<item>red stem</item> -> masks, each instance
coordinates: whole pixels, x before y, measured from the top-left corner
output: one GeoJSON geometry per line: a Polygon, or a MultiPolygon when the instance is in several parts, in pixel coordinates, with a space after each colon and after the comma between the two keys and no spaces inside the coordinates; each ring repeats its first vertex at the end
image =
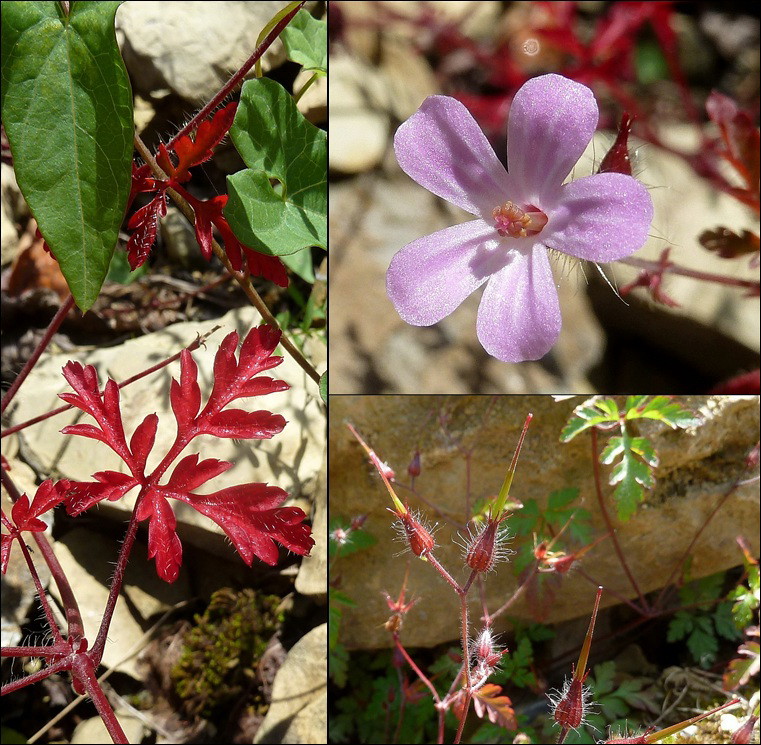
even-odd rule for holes
{"type": "Polygon", "coordinates": [[[638,585],[629,568],[620,545],[606,506],[602,491],[602,487],[599,462],[598,458],[597,435],[597,431],[595,427],[591,427],[592,462],[593,466],[595,488],[598,502],[602,515],[621,565],[640,600],[643,614],[649,614],[649,607],[638,585]]]}
{"type": "Polygon", "coordinates": [[[421,681],[429,688],[436,703],[440,703],[440,698],[434,686],[424,673],[423,673],[410,656],[402,644],[399,638],[398,632],[393,632],[392,636],[396,647],[416,674],[421,681]]]}
{"type": "MultiPolygon", "coordinates": [[[[67,578],[46,536],[40,532],[35,532],[33,536],[43,558],[50,570],[52,576],[58,587],[65,609],[68,629],[67,634],[70,638],[77,639],[84,638],[84,628],[77,602],[67,578]]],[[[19,499],[20,493],[9,475],[4,469],[0,469],[0,478],[13,502],[19,499]]]]}
{"type": "Polygon", "coordinates": [[[54,663],[37,672],[20,679],[7,683],[0,688],[0,695],[4,695],[12,693],[25,687],[40,681],[55,673],[69,669],[71,665],[71,658],[65,658],[54,663]]]}
{"type": "Polygon", "coordinates": [[[665,268],[661,262],[631,257],[618,260],[622,264],[664,275],[670,273],[718,284],[737,287],[758,292],[760,284],[757,280],[747,280],[695,270],[669,263],[665,268]]]}
{"type": "Polygon", "coordinates": [[[102,658],[110,624],[120,592],[127,564],[134,542],[138,528],[137,511],[137,504],[143,494],[144,489],[139,496],[136,504],[133,510],[125,537],[121,547],[114,572],[104,613],[96,640],[90,651],[90,655],[95,665],[99,664],[102,658]]]}
{"type": "Polygon", "coordinates": [[[53,336],[58,330],[69,311],[74,306],[74,299],[71,293],[61,306],[54,316],[33,352],[16,378],[1,400],[0,407],[0,413],[4,412],[6,408],[14,397],[23,382],[34,367],[39,358],[50,342],[53,336]]]}

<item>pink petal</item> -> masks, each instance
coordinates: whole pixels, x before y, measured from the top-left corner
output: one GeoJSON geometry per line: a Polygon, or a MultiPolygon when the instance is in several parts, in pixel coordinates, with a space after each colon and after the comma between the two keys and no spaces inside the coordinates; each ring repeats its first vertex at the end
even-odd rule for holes
{"type": "Polygon", "coordinates": [[[490,275],[501,267],[507,259],[508,253],[493,227],[480,220],[476,220],[450,227],[419,239],[405,246],[393,257],[387,273],[387,293],[399,314],[405,322],[418,326],[432,325],[450,314],[462,301],[487,280],[490,275]]]}
{"type": "Polygon", "coordinates": [[[580,158],[595,132],[598,120],[598,108],[592,91],[586,86],[556,74],[547,74],[528,80],[516,93],[509,112],[508,125],[508,169],[511,177],[522,190],[521,195],[513,194],[512,199],[543,208],[550,207],[554,196],[565,178],[580,158]]]}
{"type": "Polygon", "coordinates": [[[401,168],[418,183],[435,194],[475,215],[488,219],[494,207],[506,201],[508,181],[506,172],[484,134],[464,105],[455,99],[445,96],[429,96],[411,117],[398,128],[394,140],[395,153],[401,168]]]}
{"type": "Polygon", "coordinates": [[[557,292],[546,249],[537,242],[527,253],[515,251],[511,262],[489,280],[480,303],[477,321],[477,332],[479,340],[487,352],[500,360],[513,363],[539,359],[547,353],[556,340],[561,328],[561,317],[557,292]]]}
{"type": "Polygon", "coordinates": [[[591,176],[569,183],[562,188],[560,201],[551,214],[550,219],[541,236],[542,241],[550,248],[584,259],[603,262],[616,260],[628,256],[640,248],[646,242],[653,215],[653,207],[650,195],[645,186],[632,177],[617,173],[604,173],[591,176]]]}

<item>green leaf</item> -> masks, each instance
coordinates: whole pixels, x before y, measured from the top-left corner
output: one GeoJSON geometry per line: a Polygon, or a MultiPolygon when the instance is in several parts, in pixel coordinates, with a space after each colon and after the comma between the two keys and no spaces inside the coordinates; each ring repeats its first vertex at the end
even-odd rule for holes
{"type": "Polygon", "coordinates": [[[512,515],[506,521],[510,531],[516,535],[530,535],[535,528],[540,518],[540,511],[536,499],[530,498],[523,501],[524,507],[512,515]]]}
{"type": "Polygon", "coordinates": [[[581,432],[589,428],[602,424],[608,424],[619,420],[618,408],[614,400],[609,398],[593,398],[576,407],[561,433],[560,442],[568,442],[581,432]]]}
{"type": "Polygon", "coordinates": [[[737,628],[734,623],[732,615],[732,605],[726,601],[718,605],[713,615],[714,625],[718,634],[728,640],[734,640],[742,638],[742,635],[737,628]]]}
{"type": "Polygon", "coordinates": [[[668,396],[655,396],[648,402],[647,397],[639,397],[634,406],[629,407],[625,415],[627,419],[646,418],[662,421],[674,429],[695,426],[701,423],[702,419],[668,396]]]}
{"type": "Polygon", "coordinates": [[[687,639],[687,646],[695,661],[703,667],[707,667],[711,665],[718,650],[718,643],[709,617],[701,617],[696,619],[696,627],[687,639]]]}
{"type": "Polygon", "coordinates": [[[324,403],[328,404],[328,372],[326,371],[321,375],[319,385],[320,395],[324,403]]]}
{"type": "Polygon", "coordinates": [[[264,253],[280,256],[294,253],[310,246],[327,247],[327,155],[326,134],[305,119],[283,87],[272,80],[261,78],[245,82],[230,136],[248,168],[228,177],[229,200],[223,212],[239,240],[249,246],[264,253]],[[274,187],[271,179],[278,181],[274,187]]]}
{"type": "Polygon", "coordinates": [[[685,611],[678,611],[670,622],[668,627],[667,638],[668,642],[678,641],[684,638],[693,630],[693,620],[691,615],[685,611]]]}
{"type": "Polygon", "coordinates": [[[613,680],[615,673],[615,662],[608,661],[594,666],[594,676],[591,685],[596,696],[602,696],[613,690],[613,680]]]}
{"type": "Polygon", "coordinates": [[[319,70],[327,74],[327,22],[314,19],[307,11],[301,9],[283,31],[281,35],[289,59],[301,65],[308,70],[319,70]]]}
{"type": "Polygon", "coordinates": [[[133,271],[130,268],[126,252],[120,250],[114,251],[106,278],[106,281],[126,285],[133,283],[149,272],[151,266],[147,262],[133,271]]]}
{"type": "Polygon", "coordinates": [[[568,505],[577,499],[579,494],[579,489],[574,487],[553,491],[549,497],[548,504],[548,508],[547,512],[560,510],[559,509],[568,505]]]}
{"type": "Polygon", "coordinates": [[[620,457],[620,460],[611,472],[610,484],[619,484],[614,493],[619,520],[626,521],[635,513],[638,505],[644,497],[644,487],[650,489],[656,484],[650,465],[653,460],[657,464],[657,458],[645,438],[631,436],[624,427],[621,436],[612,437],[599,457],[602,463],[609,464],[620,457]],[[639,457],[646,457],[648,463],[640,461],[639,457]]]}
{"type": "Polygon", "coordinates": [[[2,118],[11,147],[17,181],[44,238],[57,259],[78,306],[84,311],[92,307],[107,274],[130,191],[133,126],[131,86],[115,38],[114,17],[120,2],[72,2],[70,15],[65,15],[59,2],[2,2],[2,118]]]}
{"type": "Polygon", "coordinates": [[[314,283],[315,279],[311,250],[304,249],[292,254],[282,256],[281,259],[286,266],[303,279],[310,284],[314,283]]]}
{"type": "Polygon", "coordinates": [[[336,685],[340,688],[345,687],[347,681],[349,656],[348,652],[343,644],[336,644],[329,649],[329,670],[331,678],[336,685]]]}

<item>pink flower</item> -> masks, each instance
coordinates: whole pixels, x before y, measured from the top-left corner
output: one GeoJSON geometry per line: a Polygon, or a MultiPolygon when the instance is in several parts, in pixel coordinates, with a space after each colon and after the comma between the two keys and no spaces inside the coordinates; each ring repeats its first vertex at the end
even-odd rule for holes
{"type": "Polygon", "coordinates": [[[517,91],[511,107],[508,126],[509,172],[504,168],[473,118],[461,103],[447,96],[430,96],[397,131],[394,144],[398,163],[409,176],[433,193],[475,215],[478,219],[442,230],[409,243],[394,256],[387,273],[387,292],[402,320],[415,326],[429,326],[443,319],[481,285],[486,285],[478,311],[477,338],[488,353],[508,363],[539,359],[549,351],[560,333],[561,315],[548,249],[595,262],[608,262],[628,256],[645,244],[653,213],[652,201],[646,188],[631,176],[615,173],[597,174],[562,185],[592,138],[598,122],[598,108],[590,88],[554,73],[530,79],[517,91]]]}

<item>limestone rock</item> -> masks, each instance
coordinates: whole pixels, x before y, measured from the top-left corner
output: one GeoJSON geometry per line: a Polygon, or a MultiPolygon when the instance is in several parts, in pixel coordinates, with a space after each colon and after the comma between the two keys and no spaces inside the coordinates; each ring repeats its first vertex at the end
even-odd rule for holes
{"type": "Polygon", "coordinates": [[[282,666],[278,671],[273,685],[271,705],[266,716],[254,738],[254,743],[295,743],[315,744],[327,742],[327,624],[323,624],[310,631],[291,648],[282,666]]]}
{"type": "MultiPolygon", "coordinates": [[[[136,90],[145,96],[158,90],[169,88],[179,96],[193,102],[204,101],[218,91],[222,84],[254,51],[259,33],[272,16],[286,6],[287,2],[267,0],[258,3],[222,1],[213,4],[174,2],[124,2],[116,16],[117,34],[127,68],[136,90]]],[[[262,64],[264,72],[284,61],[285,55],[282,43],[278,38],[263,56],[262,64]]]]}
{"type": "MultiPolygon", "coordinates": [[[[466,464],[456,443],[441,436],[439,417],[443,411],[449,418],[449,430],[464,449],[471,449],[469,500],[497,494],[503,480],[527,412],[535,414],[521,455],[511,494],[518,499],[534,498],[545,506],[550,492],[569,487],[580,488],[580,504],[591,512],[594,536],[606,532],[595,495],[588,434],[561,445],[558,437],[573,408],[584,400],[580,397],[555,402],[551,397],[531,396],[490,398],[469,396],[331,397],[329,474],[331,516],[368,515],[364,527],[378,539],[375,546],[336,563],[333,571],[342,578],[339,589],[359,604],[345,610],[341,627],[342,641],[350,648],[389,647],[389,635],[382,627],[389,614],[382,591],[397,597],[408,562],[400,553],[404,545],[394,541],[388,494],[344,422],[351,421],[375,452],[396,471],[399,482],[408,483],[406,468],[416,448],[422,453],[422,471],[415,490],[458,524],[465,523],[466,464]]],[[[659,422],[637,420],[636,426],[650,439],[661,459],[655,487],[632,519],[620,525],[614,518],[618,536],[630,566],[644,592],[658,590],[729,486],[744,470],[744,458],[759,436],[759,401],[757,397],[683,397],[684,405],[699,412],[705,423],[686,431],[674,431],[659,422]]],[[[759,506],[756,482],[739,487],[701,535],[693,551],[692,574],[696,579],[738,565],[743,559],[734,539],[742,534],[755,554],[759,546],[759,506]]],[[[412,557],[406,598],[421,597],[404,622],[403,639],[408,646],[429,646],[459,638],[459,603],[454,593],[427,564],[412,557]]],[[[631,598],[634,594],[608,540],[601,542],[583,558],[582,568],[612,592],[603,594],[603,606],[615,603],[613,591],[631,598]]],[[[579,572],[566,575],[547,622],[589,616],[594,591],[579,572]]],[[[401,488],[397,492],[437,524],[438,557],[456,579],[464,580],[462,549],[451,542],[458,531],[415,495],[401,488]]],[[[488,608],[495,611],[516,588],[516,579],[510,568],[503,564],[485,580],[488,608]]],[[[525,621],[531,617],[524,599],[511,607],[510,614],[525,621]]],[[[505,626],[504,617],[498,619],[497,632],[505,626]]]]}

